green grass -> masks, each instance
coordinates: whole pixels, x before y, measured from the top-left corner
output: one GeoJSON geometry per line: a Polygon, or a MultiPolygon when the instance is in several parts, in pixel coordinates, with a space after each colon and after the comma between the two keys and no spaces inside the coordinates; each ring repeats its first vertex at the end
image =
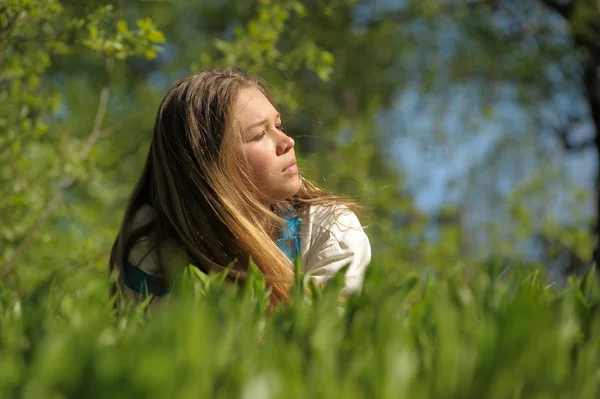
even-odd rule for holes
{"type": "Polygon", "coordinates": [[[144,317],[141,309],[130,309],[115,316],[106,298],[107,282],[100,278],[85,282],[64,276],[51,278],[22,298],[6,287],[0,295],[0,397],[38,398],[189,398],[323,398],[593,398],[598,396],[599,369],[600,293],[594,268],[583,279],[571,279],[563,290],[547,286],[536,272],[523,276],[517,269],[500,272],[493,267],[483,268],[467,281],[459,269],[444,280],[425,279],[412,274],[394,279],[393,265],[370,265],[362,295],[348,297],[344,304],[337,300],[342,278],[333,279],[324,290],[313,287],[310,297],[298,282],[291,305],[269,317],[264,316],[268,298],[261,275],[254,271],[246,287],[221,287],[219,274],[203,279],[188,271],[179,285],[178,293],[162,311],[144,317]]]}

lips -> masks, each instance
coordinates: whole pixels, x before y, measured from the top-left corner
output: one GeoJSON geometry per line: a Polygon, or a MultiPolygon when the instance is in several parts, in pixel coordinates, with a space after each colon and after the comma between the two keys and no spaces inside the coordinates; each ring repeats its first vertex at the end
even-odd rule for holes
{"type": "Polygon", "coordinates": [[[282,171],[282,172],[297,173],[298,171],[295,158],[293,158],[282,171]]]}

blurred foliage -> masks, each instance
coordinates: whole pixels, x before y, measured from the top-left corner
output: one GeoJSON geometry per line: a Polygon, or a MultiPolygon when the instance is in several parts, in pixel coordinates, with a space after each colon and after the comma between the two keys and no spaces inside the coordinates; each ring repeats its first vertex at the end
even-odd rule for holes
{"type": "MultiPolygon", "coordinates": [[[[459,214],[468,253],[480,259],[494,252],[506,255],[524,256],[523,241],[541,235],[567,244],[581,258],[588,262],[597,236],[593,228],[598,212],[598,170],[597,163],[598,151],[593,140],[600,128],[596,114],[600,105],[590,99],[600,98],[599,86],[585,80],[585,74],[596,76],[600,65],[598,47],[599,6],[597,2],[582,0],[516,0],[445,2],[405,2],[401,5],[378,1],[379,16],[394,19],[408,34],[408,46],[415,47],[415,52],[402,50],[400,73],[412,78],[408,92],[418,97],[417,112],[423,112],[430,122],[427,129],[413,131],[412,141],[434,153],[433,158],[443,158],[433,167],[457,161],[451,154],[461,152],[476,140],[491,142],[471,164],[467,178],[453,182],[463,201],[459,214]],[[589,166],[587,185],[575,184],[573,167],[567,174],[567,165],[583,154],[589,162],[579,164],[589,166]],[[515,203],[520,210],[515,214],[515,203]]],[[[420,116],[408,113],[405,117],[393,119],[395,126],[409,124],[420,116]]],[[[553,258],[547,253],[544,260],[553,258]]]]}
{"type": "MultiPolygon", "coordinates": [[[[52,278],[37,286],[29,297],[16,300],[5,291],[0,294],[0,361],[0,396],[10,397],[162,398],[166,397],[323,398],[333,397],[356,398],[370,397],[385,398],[431,397],[440,398],[498,398],[515,397],[538,398],[592,398],[598,396],[599,378],[600,288],[593,268],[584,278],[572,279],[564,290],[558,291],[546,286],[541,276],[512,266],[502,269],[491,263],[467,280],[459,267],[445,280],[434,278],[420,279],[412,273],[402,278],[390,278],[392,265],[371,264],[362,294],[338,300],[344,277],[340,274],[323,290],[312,283],[310,296],[302,289],[295,289],[291,304],[267,316],[268,292],[264,292],[265,280],[256,267],[251,267],[246,286],[222,286],[224,274],[199,275],[192,266],[177,284],[173,296],[163,309],[145,318],[142,309],[123,309],[117,317],[111,316],[105,298],[106,283],[98,279],[85,285],[69,286],[64,279],[52,278]]],[[[302,288],[303,278],[298,272],[297,285],[302,288]]]]}

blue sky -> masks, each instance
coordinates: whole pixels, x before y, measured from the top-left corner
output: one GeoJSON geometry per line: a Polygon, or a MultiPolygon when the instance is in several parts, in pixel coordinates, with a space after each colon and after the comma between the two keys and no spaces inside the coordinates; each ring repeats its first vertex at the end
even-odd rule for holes
{"type": "MultiPolygon", "coordinates": [[[[537,174],[559,173],[556,181],[549,186],[545,207],[549,217],[556,217],[568,223],[572,211],[580,211],[592,216],[594,209],[593,195],[583,203],[575,201],[568,189],[576,187],[592,195],[597,161],[593,148],[576,154],[565,152],[560,142],[551,133],[536,139],[532,118],[518,103],[499,99],[488,116],[483,116],[471,100],[477,96],[469,86],[459,85],[443,94],[422,94],[417,87],[410,87],[400,93],[393,109],[382,116],[382,125],[392,130],[394,138],[390,154],[404,175],[408,186],[414,196],[417,207],[426,213],[435,213],[443,206],[460,205],[482,223],[495,216],[492,205],[466,192],[471,184],[471,193],[494,188],[507,199],[517,186],[526,182],[537,174]],[[487,181],[472,181],[470,175],[474,170],[485,174],[485,168],[491,168],[494,161],[499,169],[494,178],[487,181]]],[[[593,133],[591,121],[585,120],[578,129],[578,136],[583,137],[593,133]]],[[[572,99],[563,106],[587,107],[582,98],[572,99]]]]}

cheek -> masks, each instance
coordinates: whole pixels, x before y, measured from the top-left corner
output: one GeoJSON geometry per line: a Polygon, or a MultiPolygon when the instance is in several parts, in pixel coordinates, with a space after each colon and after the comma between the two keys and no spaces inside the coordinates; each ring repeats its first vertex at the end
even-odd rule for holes
{"type": "Polygon", "coordinates": [[[270,167],[272,163],[270,154],[266,151],[258,148],[247,152],[246,155],[249,163],[256,178],[260,179],[270,174],[270,167]]]}

